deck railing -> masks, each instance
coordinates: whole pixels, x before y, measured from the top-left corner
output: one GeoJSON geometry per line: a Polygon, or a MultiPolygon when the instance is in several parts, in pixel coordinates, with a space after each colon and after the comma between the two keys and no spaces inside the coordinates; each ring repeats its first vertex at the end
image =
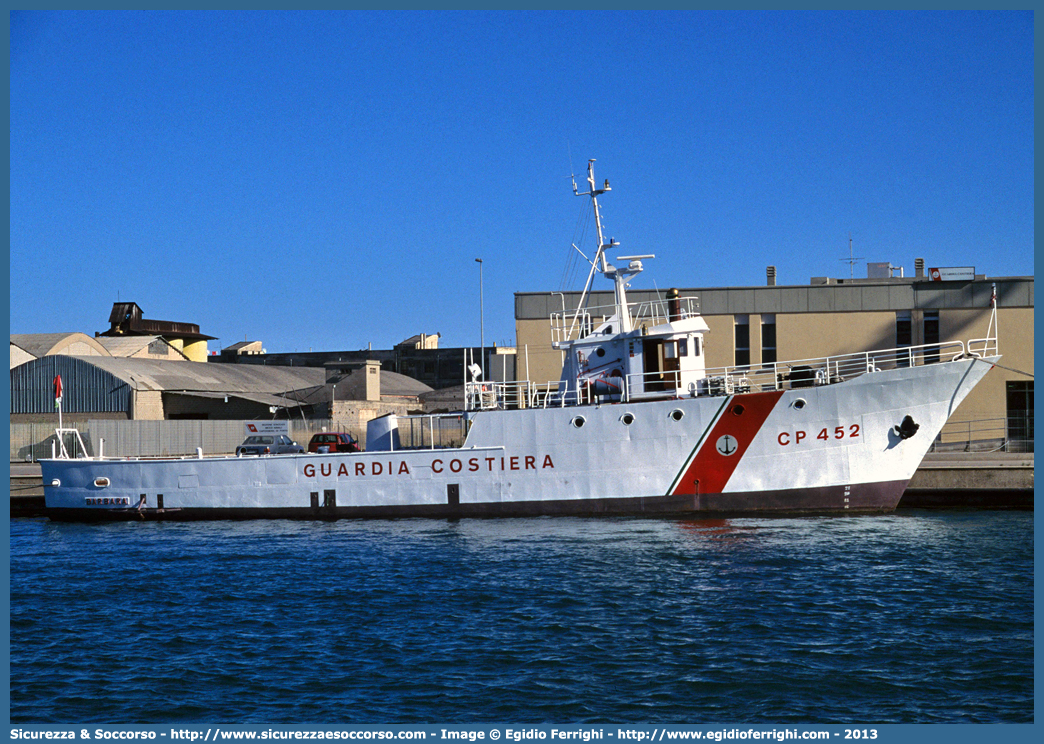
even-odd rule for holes
{"type": "Polygon", "coordinates": [[[596,388],[587,381],[511,382],[475,382],[466,384],[466,410],[476,410],[563,407],[589,404],[601,399],[627,401],[647,398],[713,396],[810,387],[838,383],[863,375],[891,369],[914,367],[949,362],[968,357],[992,356],[998,354],[996,338],[921,345],[780,362],[707,369],[700,378],[683,383],[692,373],[673,371],[633,374],[619,379],[620,392],[611,396],[599,395],[596,388]]]}
{"type": "Polygon", "coordinates": [[[482,382],[468,383],[466,387],[466,410],[483,410],[563,407],[589,404],[595,401],[589,386],[582,385],[565,387],[560,381],[551,381],[540,383],[529,381],[514,381],[512,382],[482,382]]]}
{"type": "MultiPolygon", "coordinates": [[[[738,366],[730,366],[707,369],[703,378],[679,389],[678,383],[685,375],[679,372],[629,374],[626,386],[628,390],[643,390],[645,396],[662,396],[665,391],[675,393],[679,397],[697,395],[719,395],[809,387],[840,382],[865,374],[891,369],[921,366],[961,358],[967,354],[964,342],[956,341],[940,344],[930,344],[806,359],[738,366]]],[[[631,398],[642,396],[631,394],[631,398]]]]}

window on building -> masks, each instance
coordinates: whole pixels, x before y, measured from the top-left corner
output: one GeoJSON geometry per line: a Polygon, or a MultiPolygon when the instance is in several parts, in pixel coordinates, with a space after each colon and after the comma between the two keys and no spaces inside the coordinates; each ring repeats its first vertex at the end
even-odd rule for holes
{"type": "MultiPolygon", "coordinates": [[[[901,349],[912,346],[912,324],[910,311],[896,311],[896,348],[901,349]]],[[[901,353],[897,353],[897,366],[904,367],[909,366],[909,357],[901,353]]]]}
{"type": "Polygon", "coordinates": [[[151,355],[156,355],[167,356],[167,344],[162,340],[158,339],[149,343],[147,349],[147,353],[151,355]]]}
{"type": "Polygon", "coordinates": [[[939,310],[925,310],[923,314],[923,336],[926,347],[924,353],[924,360],[925,364],[929,364],[938,362],[940,357],[938,346],[931,346],[939,343],[940,339],[939,330],[939,310]]]}
{"type": "Polygon", "coordinates": [[[735,315],[735,366],[745,366],[750,364],[750,340],[749,315],[735,315]]]}
{"type": "Polygon", "coordinates": [[[1033,414],[1034,406],[1032,381],[1008,381],[1006,385],[1007,407],[1007,436],[1011,451],[1033,451],[1033,414]]]}
{"type": "Polygon", "coordinates": [[[761,325],[762,347],[761,358],[762,364],[771,364],[777,361],[776,338],[776,319],[774,314],[763,314],[761,317],[761,325]]]}

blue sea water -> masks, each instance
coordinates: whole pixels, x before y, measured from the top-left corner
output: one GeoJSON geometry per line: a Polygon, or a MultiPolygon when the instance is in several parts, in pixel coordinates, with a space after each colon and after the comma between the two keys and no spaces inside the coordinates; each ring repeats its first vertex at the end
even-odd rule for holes
{"type": "Polygon", "coordinates": [[[141,723],[204,721],[235,723],[583,722],[686,723],[1031,722],[1033,718],[1033,514],[1022,511],[912,512],[876,517],[693,521],[553,518],[517,520],[149,523],[78,525],[23,518],[11,522],[11,721],[141,723]]]}

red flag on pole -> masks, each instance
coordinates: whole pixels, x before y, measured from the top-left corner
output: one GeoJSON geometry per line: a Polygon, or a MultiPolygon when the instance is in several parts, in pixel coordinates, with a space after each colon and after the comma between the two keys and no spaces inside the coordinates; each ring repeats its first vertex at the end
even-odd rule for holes
{"type": "Polygon", "coordinates": [[[60,375],[57,375],[54,380],[54,384],[55,396],[56,405],[60,403],[62,399],[62,383],[60,375]]]}

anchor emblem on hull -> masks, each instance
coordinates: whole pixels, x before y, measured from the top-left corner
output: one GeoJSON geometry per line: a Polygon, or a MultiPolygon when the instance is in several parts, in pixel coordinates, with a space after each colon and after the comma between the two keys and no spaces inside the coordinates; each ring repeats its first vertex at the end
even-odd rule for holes
{"type": "Polygon", "coordinates": [[[716,451],[725,456],[730,456],[738,450],[738,441],[730,435],[726,434],[719,438],[716,443],[716,451]]]}

